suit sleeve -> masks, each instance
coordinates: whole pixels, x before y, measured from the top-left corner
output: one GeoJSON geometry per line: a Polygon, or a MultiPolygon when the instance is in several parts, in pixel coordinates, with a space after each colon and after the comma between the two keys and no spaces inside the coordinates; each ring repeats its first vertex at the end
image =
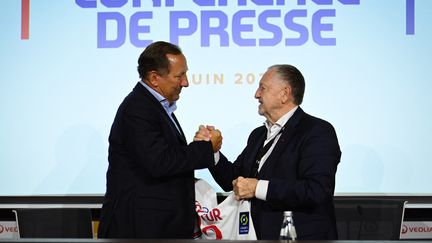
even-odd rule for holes
{"type": "MultiPolygon", "coordinates": [[[[233,190],[232,181],[239,176],[239,171],[238,164],[235,164],[231,163],[221,152],[220,157],[220,159],[216,166],[209,168],[210,171],[213,177],[220,187],[225,191],[229,191],[233,190]]],[[[240,154],[239,159],[241,156],[240,154]]]]}
{"type": "Polygon", "coordinates": [[[313,208],[328,200],[333,197],[335,184],[335,177],[337,166],[341,155],[335,131],[333,127],[328,123],[324,121],[315,125],[307,130],[306,134],[302,140],[296,153],[297,161],[297,173],[291,173],[287,172],[289,176],[282,179],[270,179],[267,195],[267,202],[274,205],[292,208],[313,208]]]}
{"type": "MultiPolygon", "coordinates": [[[[154,178],[167,177],[189,172],[198,169],[206,168],[210,166],[214,166],[214,157],[211,142],[202,141],[200,142],[193,142],[188,145],[180,143],[175,135],[170,129],[169,124],[163,121],[157,113],[127,112],[124,113],[115,124],[116,128],[113,127],[112,131],[118,131],[112,135],[111,144],[117,143],[118,147],[125,148],[125,151],[121,150],[111,154],[121,154],[123,152],[134,157],[129,159],[135,163],[131,166],[140,170],[145,174],[154,178]]],[[[114,145],[111,149],[117,149],[114,145]]]]}
{"type": "Polygon", "coordinates": [[[250,151],[258,139],[260,135],[265,130],[261,127],[254,130],[249,137],[245,148],[242,152],[233,163],[229,161],[222,153],[219,161],[215,167],[209,169],[212,175],[215,180],[224,191],[230,191],[233,189],[232,182],[235,179],[240,176],[248,177],[251,168],[245,168],[244,166],[252,155],[250,151]]]}

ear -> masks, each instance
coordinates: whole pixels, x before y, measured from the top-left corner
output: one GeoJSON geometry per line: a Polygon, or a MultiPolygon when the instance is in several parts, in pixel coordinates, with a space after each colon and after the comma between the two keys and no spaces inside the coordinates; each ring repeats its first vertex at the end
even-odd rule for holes
{"type": "Polygon", "coordinates": [[[159,74],[155,71],[150,71],[148,76],[149,84],[153,87],[155,88],[159,86],[159,74]]]}
{"type": "Polygon", "coordinates": [[[282,91],[282,97],[281,99],[283,104],[284,104],[290,101],[291,99],[292,101],[292,90],[291,86],[287,85],[282,91]]]}

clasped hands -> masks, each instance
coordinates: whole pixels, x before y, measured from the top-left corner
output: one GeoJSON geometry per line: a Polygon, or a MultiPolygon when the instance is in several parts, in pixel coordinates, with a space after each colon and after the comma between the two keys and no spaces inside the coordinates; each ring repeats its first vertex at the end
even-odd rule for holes
{"type": "Polygon", "coordinates": [[[200,125],[198,130],[195,134],[193,141],[210,141],[212,145],[213,149],[214,152],[218,152],[220,149],[222,145],[222,140],[223,138],[220,131],[213,126],[208,126],[200,125]]]}
{"type": "MultiPolygon", "coordinates": [[[[255,192],[258,180],[254,178],[245,178],[241,176],[236,179],[232,181],[233,186],[233,190],[235,194],[235,200],[249,199],[255,197],[255,192]]],[[[208,126],[200,125],[198,131],[196,132],[193,141],[209,141],[212,143],[213,151],[216,152],[220,150],[222,143],[222,136],[220,131],[213,126],[208,126]]]]}

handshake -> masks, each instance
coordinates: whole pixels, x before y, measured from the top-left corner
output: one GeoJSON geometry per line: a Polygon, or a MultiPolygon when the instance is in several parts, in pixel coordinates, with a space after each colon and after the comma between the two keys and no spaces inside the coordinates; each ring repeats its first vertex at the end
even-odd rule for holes
{"type": "MultiPolygon", "coordinates": [[[[239,176],[238,178],[232,181],[233,189],[235,195],[235,199],[238,200],[249,199],[255,197],[255,192],[258,182],[257,178],[246,178],[239,176]]],[[[196,132],[193,141],[209,141],[212,143],[213,151],[216,152],[220,150],[222,143],[222,136],[220,131],[213,126],[208,126],[200,125],[198,131],[196,132]]]]}
{"type": "Polygon", "coordinates": [[[213,126],[208,126],[200,125],[198,130],[195,134],[193,141],[209,141],[212,143],[213,151],[215,152],[219,151],[222,145],[222,139],[223,139],[220,131],[213,126]]]}

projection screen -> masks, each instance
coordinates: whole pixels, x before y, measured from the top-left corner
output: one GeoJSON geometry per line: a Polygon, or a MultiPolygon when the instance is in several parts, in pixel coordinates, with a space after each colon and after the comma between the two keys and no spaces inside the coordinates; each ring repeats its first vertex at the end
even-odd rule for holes
{"type": "MultiPolygon", "coordinates": [[[[190,143],[200,123],[213,125],[221,130],[224,138],[222,152],[233,161],[244,147],[249,133],[264,122],[264,117],[258,115],[254,94],[261,76],[270,65],[283,63],[296,65],[306,77],[306,91],[302,107],[307,113],[329,121],[336,129],[343,156],[337,172],[336,194],[431,195],[431,172],[432,100],[431,56],[432,30],[431,26],[432,0],[164,0],[77,0],[73,1],[11,0],[2,2],[0,53],[0,145],[0,196],[33,195],[102,195],[105,191],[109,131],[117,108],[139,79],[136,69],[138,56],[149,43],[160,39],[180,45],[188,60],[190,86],[182,91],[176,114],[190,143]]],[[[220,191],[206,169],[195,172],[197,177],[204,178],[220,191]]]]}

